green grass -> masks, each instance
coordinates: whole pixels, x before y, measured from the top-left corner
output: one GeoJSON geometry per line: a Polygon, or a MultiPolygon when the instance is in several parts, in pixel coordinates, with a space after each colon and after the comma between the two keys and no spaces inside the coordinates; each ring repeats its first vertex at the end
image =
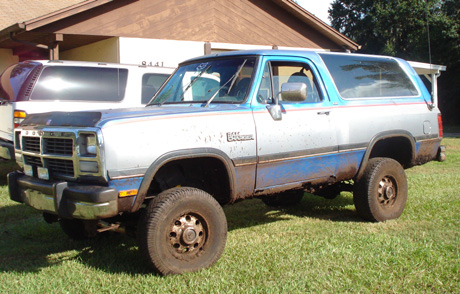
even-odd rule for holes
{"type": "Polygon", "coordinates": [[[309,195],[295,208],[279,210],[267,208],[258,198],[225,207],[229,228],[227,245],[223,255],[216,265],[209,269],[179,276],[160,277],[151,273],[139,256],[135,240],[123,235],[111,234],[92,241],[78,242],[70,241],[61,231],[57,224],[47,225],[37,211],[9,200],[4,174],[15,167],[0,163],[0,293],[309,293],[338,293],[460,293],[460,139],[446,139],[442,142],[447,146],[447,162],[434,162],[407,170],[409,182],[409,197],[405,211],[399,219],[382,223],[363,222],[355,213],[351,193],[344,193],[332,201],[309,195]]]}

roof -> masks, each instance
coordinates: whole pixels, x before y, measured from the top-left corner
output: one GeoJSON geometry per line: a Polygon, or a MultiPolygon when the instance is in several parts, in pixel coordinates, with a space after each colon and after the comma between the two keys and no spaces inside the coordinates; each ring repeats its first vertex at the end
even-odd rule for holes
{"type": "MultiPolygon", "coordinates": [[[[27,32],[36,31],[35,39],[43,27],[99,6],[112,2],[121,3],[135,2],[139,0],[88,0],[84,1],[78,0],[10,0],[0,2],[0,48],[12,48],[15,46],[11,38],[15,38],[16,35],[22,34],[22,41],[28,42],[35,41],[32,39],[27,39],[27,34],[22,33],[27,32]]],[[[327,38],[345,50],[349,50],[354,51],[360,48],[358,44],[349,39],[291,0],[270,0],[327,38]]],[[[86,43],[100,39],[102,36],[92,36],[86,40],[86,43]]],[[[81,38],[76,41],[81,43],[80,46],[85,42],[85,38],[81,38]]],[[[43,34],[42,39],[46,39],[47,35],[43,34]]]]}
{"type": "Polygon", "coordinates": [[[54,0],[50,1],[38,0],[11,0],[7,1],[0,1],[0,29],[3,29],[9,27],[18,23],[22,23],[36,18],[42,16],[52,13],[59,10],[64,9],[81,2],[87,2],[82,0],[54,0]]]}

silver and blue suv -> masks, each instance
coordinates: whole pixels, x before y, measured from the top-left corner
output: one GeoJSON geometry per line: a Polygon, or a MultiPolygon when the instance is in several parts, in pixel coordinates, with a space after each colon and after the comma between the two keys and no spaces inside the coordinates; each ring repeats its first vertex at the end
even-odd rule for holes
{"type": "Polygon", "coordinates": [[[88,238],[107,230],[131,229],[138,237],[140,251],[159,274],[173,274],[196,270],[213,265],[222,253],[226,242],[227,224],[221,205],[252,197],[259,197],[268,205],[277,206],[297,204],[306,192],[330,198],[345,190],[353,192],[357,213],[368,221],[383,221],[398,218],[404,210],[408,191],[405,169],[445,157],[442,140],[442,125],[440,112],[416,73],[406,61],[389,57],[321,52],[272,50],[268,51],[244,51],[207,56],[185,61],[162,87],[147,107],[85,112],[55,112],[28,116],[14,132],[15,153],[17,161],[24,170],[8,174],[10,198],[43,211],[46,221],[59,221],[64,231],[74,239],[88,238]]]}

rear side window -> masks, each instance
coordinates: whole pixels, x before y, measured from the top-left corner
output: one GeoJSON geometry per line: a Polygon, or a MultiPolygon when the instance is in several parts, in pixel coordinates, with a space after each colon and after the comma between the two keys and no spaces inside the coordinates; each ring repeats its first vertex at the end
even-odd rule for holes
{"type": "Polygon", "coordinates": [[[110,68],[67,66],[52,66],[50,67],[45,67],[36,84],[31,96],[31,100],[49,100],[82,101],[114,102],[121,101],[124,97],[127,81],[128,69],[110,68]]]}
{"type": "Polygon", "coordinates": [[[147,104],[156,93],[169,76],[170,75],[164,74],[144,74],[142,78],[142,98],[141,103],[143,104],[147,104]]]}
{"type": "Polygon", "coordinates": [[[362,98],[407,97],[418,95],[418,92],[411,80],[399,65],[396,60],[391,59],[353,55],[342,55],[320,54],[328,69],[342,98],[349,99],[362,98]]]}

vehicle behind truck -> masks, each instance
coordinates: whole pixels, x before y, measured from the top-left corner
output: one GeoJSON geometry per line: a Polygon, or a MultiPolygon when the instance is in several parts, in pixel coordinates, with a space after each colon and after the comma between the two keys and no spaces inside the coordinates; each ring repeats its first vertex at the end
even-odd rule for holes
{"type": "Polygon", "coordinates": [[[336,197],[342,191],[352,191],[357,214],[368,221],[379,222],[398,218],[404,210],[408,192],[405,169],[434,160],[444,160],[445,154],[442,139],[442,123],[440,111],[414,70],[405,60],[390,57],[307,51],[270,50],[266,51],[243,51],[206,56],[184,61],[146,107],[84,112],[57,112],[29,115],[14,132],[14,148],[16,159],[22,170],[8,174],[9,193],[12,200],[29,205],[41,211],[48,222],[58,221],[66,234],[75,239],[89,238],[107,230],[131,232],[137,236],[141,253],[155,272],[166,275],[194,271],[211,266],[220,258],[226,244],[227,224],[222,205],[257,196],[270,207],[299,204],[305,192],[328,198],[336,197]]]}
{"type": "Polygon", "coordinates": [[[19,125],[28,114],[55,111],[72,111],[132,107],[146,105],[167,78],[173,72],[173,68],[158,67],[73,61],[45,61],[26,61],[15,64],[6,69],[0,77],[0,159],[14,159],[13,142],[13,129],[19,125]]]}

